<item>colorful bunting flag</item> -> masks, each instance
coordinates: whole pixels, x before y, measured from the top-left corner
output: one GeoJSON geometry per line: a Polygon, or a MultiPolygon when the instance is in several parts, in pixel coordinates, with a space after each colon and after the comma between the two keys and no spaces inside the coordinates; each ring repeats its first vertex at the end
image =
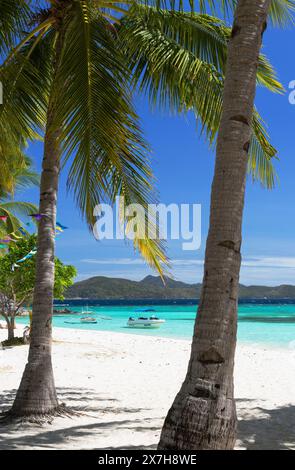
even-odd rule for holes
{"type": "MultiPolygon", "coordinates": [[[[34,256],[37,252],[37,248],[35,248],[32,250],[25,256],[21,259],[17,260],[12,266],[11,269],[13,272],[16,268],[20,267],[18,263],[22,263],[34,256]]],[[[60,234],[65,230],[69,228],[65,226],[58,222],[56,222],[56,229],[55,234],[58,235],[60,234]]],[[[39,221],[44,217],[45,217],[45,214],[37,213],[35,214],[30,214],[30,217],[32,217],[39,221]]],[[[14,240],[9,237],[9,238],[1,240],[0,241],[0,247],[6,248],[6,244],[1,246],[1,243],[8,243],[16,240],[14,240]]],[[[18,230],[22,235],[26,236],[27,234],[23,228],[19,226],[18,230]]],[[[30,227],[31,225],[29,221],[26,225],[26,226],[30,227]]]]}
{"type": "Polygon", "coordinates": [[[36,219],[38,221],[40,221],[44,216],[45,218],[45,214],[37,213],[35,214],[30,214],[30,217],[32,217],[36,219]]]}
{"type": "Polygon", "coordinates": [[[11,266],[13,267],[11,269],[14,273],[15,268],[21,267],[15,263],[11,266]]]}
{"type": "Polygon", "coordinates": [[[15,240],[9,237],[9,238],[4,239],[0,239],[0,243],[6,243],[15,242],[15,240]]]}
{"type": "Polygon", "coordinates": [[[0,218],[0,220],[6,222],[8,217],[9,216],[3,215],[5,216],[1,215],[0,218]]]}
{"type": "Polygon", "coordinates": [[[16,267],[20,267],[19,266],[17,263],[21,263],[32,257],[37,253],[37,249],[35,248],[32,250],[26,255],[21,259],[17,260],[12,266],[12,271],[14,271],[16,267]]]}
{"type": "Polygon", "coordinates": [[[26,236],[27,234],[23,228],[21,227],[19,227],[18,230],[23,236],[26,236]]]}
{"type": "Polygon", "coordinates": [[[57,222],[56,221],[56,226],[57,230],[61,230],[62,231],[68,229],[68,227],[62,225],[61,223],[57,222]]]}

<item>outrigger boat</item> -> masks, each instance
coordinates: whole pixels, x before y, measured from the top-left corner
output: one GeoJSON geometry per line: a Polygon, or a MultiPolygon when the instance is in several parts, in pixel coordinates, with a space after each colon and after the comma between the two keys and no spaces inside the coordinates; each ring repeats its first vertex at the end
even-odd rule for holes
{"type": "Polygon", "coordinates": [[[95,318],[91,317],[82,317],[84,318],[80,318],[80,322],[83,323],[97,323],[97,320],[95,318]]]}
{"type": "MultiPolygon", "coordinates": [[[[161,319],[154,315],[150,315],[152,316],[140,316],[137,318],[129,317],[128,321],[127,322],[127,326],[131,328],[142,328],[149,329],[158,328],[162,325],[161,324],[165,323],[165,320],[161,319]]],[[[155,310],[151,309],[145,309],[143,310],[139,310],[139,312],[143,313],[147,314],[145,313],[155,312],[155,310]]]]}
{"type": "Polygon", "coordinates": [[[65,320],[64,323],[71,324],[79,324],[81,323],[94,324],[98,323],[97,319],[92,317],[84,317],[79,319],[81,320],[79,321],[77,321],[65,320]]]}

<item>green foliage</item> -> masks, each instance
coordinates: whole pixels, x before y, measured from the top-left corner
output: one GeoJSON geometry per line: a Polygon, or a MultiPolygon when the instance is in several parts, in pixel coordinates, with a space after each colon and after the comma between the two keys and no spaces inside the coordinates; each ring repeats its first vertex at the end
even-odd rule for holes
{"type": "Polygon", "coordinates": [[[30,18],[30,8],[27,1],[23,0],[0,0],[0,54],[7,52],[15,43],[18,38],[19,33],[25,29],[30,18]]]}
{"type": "MultiPolygon", "coordinates": [[[[17,303],[30,302],[32,298],[35,280],[35,257],[29,258],[24,262],[19,264],[19,267],[12,271],[12,265],[18,260],[22,258],[36,247],[36,235],[26,236],[17,241],[9,244],[8,252],[0,260],[0,293],[17,303]]],[[[70,265],[65,265],[57,258],[55,258],[55,277],[54,294],[56,298],[62,299],[64,291],[71,285],[76,274],[76,269],[70,265]]]]}
{"type": "Polygon", "coordinates": [[[22,201],[17,201],[13,200],[14,194],[33,185],[39,185],[39,176],[32,168],[32,162],[26,155],[15,155],[5,154],[5,158],[0,158],[1,165],[0,184],[0,216],[7,216],[7,222],[0,220],[0,237],[3,238],[9,234],[16,238],[19,234],[17,232],[18,228],[22,226],[20,218],[27,217],[30,213],[34,213],[38,211],[37,206],[34,204],[22,201]]]}
{"type": "Polygon", "coordinates": [[[77,276],[77,271],[75,267],[71,265],[64,265],[56,256],[55,261],[55,274],[54,295],[55,299],[64,299],[64,293],[73,283],[73,279],[77,276]]]}
{"type": "MultiPolygon", "coordinates": [[[[288,24],[294,24],[294,18],[295,4],[294,0],[271,0],[269,15],[269,18],[273,25],[282,27],[288,24]]],[[[226,18],[230,17],[234,11],[238,0],[202,0],[196,1],[192,0],[194,6],[198,5],[202,13],[206,13],[209,9],[214,15],[218,11],[223,13],[226,18]]]]}
{"type": "MultiPolygon", "coordinates": [[[[36,2],[15,2],[0,0],[3,30],[1,46],[3,51],[13,43],[15,47],[7,57],[0,71],[0,78],[5,88],[5,101],[0,110],[0,159],[24,147],[28,139],[37,138],[46,128],[48,102],[54,103],[55,117],[51,132],[60,127],[60,157],[69,169],[68,185],[83,216],[91,227],[94,221],[93,210],[97,204],[106,200],[114,201],[116,195],[123,196],[125,204],[136,203],[145,206],[156,200],[152,185],[153,179],[147,156],[149,149],[141,131],[139,121],[132,103],[133,84],[139,84],[141,90],[149,94],[151,101],[179,112],[193,110],[212,144],[219,125],[222,106],[222,95],[227,43],[231,29],[219,19],[206,15],[205,1],[189,2],[193,12],[185,12],[183,2],[156,0],[118,2],[112,1],[79,0],[64,2],[43,2],[41,10],[36,2]],[[57,44],[61,53],[59,64],[55,62],[57,44]],[[12,3],[16,8],[12,15],[9,7],[12,3]],[[202,14],[194,13],[198,8],[202,14]]],[[[254,178],[259,178],[269,188],[275,183],[272,157],[277,153],[270,143],[260,116],[256,113],[253,119],[253,139],[250,147],[249,170],[254,178]]],[[[135,239],[134,244],[148,262],[162,274],[167,261],[162,243],[158,239],[135,239]]],[[[281,93],[282,89],[271,66],[265,57],[261,55],[258,69],[257,82],[273,91],[281,93]]],[[[275,23],[283,23],[292,13],[294,6],[293,0],[272,0],[271,15],[275,23]]],[[[235,0],[217,2],[224,11],[234,8],[235,0]]],[[[215,0],[209,0],[208,5],[214,12],[215,0]]],[[[154,233],[156,228],[153,220],[148,232],[154,233]]],[[[129,220],[124,219],[127,229],[129,220]]]]}
{"type": "MultiPolygon", "coordinates": [[[[41,12],[36,11],[36,21],[28,35],[8,58],[2,68],[0,76],[7,87],[8,99],[0,111],[0,123],[10,121],[12,130],[15,134],[20,127],[24,129],[23,134],[27,139],[31,128],[34,132],[44,130],[46,123],[46,110],[49,99],[54,105],[55,110],[53,127],[62,129],[60,141],[60,156],[63,163],[70,162],[69,167],[68,187],[73,193],[78,206],[90,226],[94,223],[93,210],[97,204],[106,200],[114,201],[116,195],[124,196],[125,204],[135,203],[142,204],[145,208],[149,202],[156,202],[153,191],[151,170],[147,158],[148,146],[143,137],[131,99],[130,76],[129,64],[121,50],[114,28],[109,22],[104,6],[117,6],[97,3],[90,1],[75,1],[68,4],[67,8],[62,8],[63,24],[62,32],[55,28],[56,8],[49,8],[41,12]],[[62,36],[61,60],[55,65],[56,46],[62,36]]],[[[135,238],[134,243],[149,263],[161,272],[166,261],[162,243],[156,239],[139,240],[135,238]]],[[[150,231],[154,231],[153,222],[150,231]]]]}
{"type": "MultiPolygon", "coordinates": [[[[206,15],[172,12],[135,4],[124,17],[118,29],[125,53],[129,57],[133,71],[134,85],[147,95],[152,105],[178,112],[185,112],[192,110],[211,144],[215,143],[215,139],[220,123],[222,108],[222,98],[227,50],[227,44],[231,30],[220,19],[206,15]]],[[[253,134],[249,151],[249,161],[248,170],[254,180],[259,180],[264,185],[271,189],[274,185],[276,175],[272,162],[278,151],[271,145],[264,123],[256,111],[253,117],[253,134]]],[[[283,89],[270,63],[264,55],[260,55],[256,82],[273,92],[282,93],[283,89]]]]}
{"type": "Polygon", "coordinates": [[[24,256],[34,248],[36,244],[36,236],[31,236],[27,238],[23,238],[17,242],[13,242],[9,244],[8,253],[0,259],[0,292],[5,295],[10,299],[14,299],[14,295],[16,303],[24,299],[29,300],[32,294],[33,290],[35,275],[35,262],[34,258],[30,258],[19,268],[12,272],[12,266],[16,261],[24,256]]]}

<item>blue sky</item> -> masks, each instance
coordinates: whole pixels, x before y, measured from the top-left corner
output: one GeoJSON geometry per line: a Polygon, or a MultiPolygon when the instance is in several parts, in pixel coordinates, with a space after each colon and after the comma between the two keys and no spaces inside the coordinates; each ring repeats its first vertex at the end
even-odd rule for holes
{"type": "MultiPolygon", "coordinates": [[[[241,282],[247,284],[277,285],[284,283],[295,283],[295,209],[294,205],[295,161],[294,141],[295,129],[295,105],[291,105],[288,100],[288,86],[290,81],[295,79],[295,67],[293,63],[295,31],[273,29],[269,27],[264,36],[264,51],[272,61],[286,90],[286,94],[282,96],[274,95],[262,89],[258,89],[256,103],[260,112],[266,121],[273,145],[278,149],[280,160],[275,164],[280,180],[273,191],[267,191],[249,180],[247,187],[243,234],[243,263],[241,273],[241,282]]],[[[198,203],[202,205],[202,241],[200,249],[196,251],[182,251],[181,241],[167,241],[167,251],[172,263],[174,278],[188,282],[200,282],[202,278],[202,266],[208,226],[210,190],[214,166],[214,153],[208,150],[208,145],[197,133],[193,116],[180,117],[172,116],[156,111],[151,111],[145,98],[137,96],[136,105],[146,136],[153,147],[152,164],[156,178],[160,201],[166,203],[198,203]]],[[[75,207],[72,197],[66,194],[65,184],[66,174],[62,175],[59,195],[58,220],[70,228],[57,238],[57,255],[65,262],[74,264],[79,271],[78,279],[99,275],[121,277],[138,280],[152,272],[134,252],[132,245],[119,241],[96,241],[90,233],[75,207]]],[[[29,150],[39,170],[42,156],[42,144],[33,144],[29,150]]],[[[36,190],[29,190],[26,195],[28,199],[38,202],[38,194],[36,190]]]]}

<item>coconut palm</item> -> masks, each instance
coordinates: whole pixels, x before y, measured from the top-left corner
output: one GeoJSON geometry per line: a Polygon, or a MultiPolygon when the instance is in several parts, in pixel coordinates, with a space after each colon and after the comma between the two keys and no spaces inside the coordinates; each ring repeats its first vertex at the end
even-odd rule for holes
{"type": "MultiPolygon", "coordinates": [[[[44,151],[40,192],[40,210],[41,218],[38,229],[38,252],[36,258],[36,280],[33,302],[33,316],[29,357],[11,413],[15,415],[43,414],[56,412],[59,408],[54,383],[51,360],[51,330],[54,272],[54,243],[58,180],[62,165],[70,161],[68,185],[73,191],[78,206],[91,227],[95,221],[93,211],[96,205],[106,198],[113,202],[115,195],[122,195],[125,204],[136,203],[146,208],[148,203],[153,201],[153,191],[150,181],[152,176],[147,157],[148,147],[144,140],[130,98],[129,83],[129,70],[116,40],[116,36],[108,20],[109,14],[95,7],[98,2],[70,1],[47,1],[48,8],[32,12],[28,35],[20,37],[20,42],[8,56],[1,70],[2,81],[6,87],[7,98],[1,111],[1,123],[9,122],[14,136],[23,122],[26,129],[44,129],[44,151]]],[[[161,242],[155,238],[140,238],[135,236],[134,243],[148,262],[162,273],[162,265],[166,260],[161,242]]],[[[147,225],[147,232],[155,230],[154,223],[146,218],[141,223],[147,225]]]]}
{"type": "Polygon", "coordinates": [[[159,449],[233,449],[236,437],[236,413],[233,390],[233,374],[236,339],[239,276],[241,261],[241,234],[248,155],[251,143],[251,125],[253,114],[258,57],[270,7],[270,0],[238,0],[235,11],[233,28],[229,42],[221,119],[217,142],[215,170],[211,195],[210,224],[206,247],[203,284],[192,344],[191,355],[185,380],[169,411],[162,430],[159,449]]]}
{"type": "MultiPolygon", "coordinates": [[[[117,194],[122,195],[126,203],[138,203],[145,207],[153,198],[151,183],[151,171],[147,163],[147,147],[140,130],[137,117],[131,103],[130,77],[131,73],[128,56],[123,52],[120,34],[114,25],[122,11],[115,2],[58,0],[47,2],[47,8],[32,11],[27,35],[19,33],[20,42],[8,56],[1,70],[2,81],[6,84],[8,98],[1,111],[0,122],[11,122],[12,133],[22,123],[27,130],[35,131],[44,128],[44,151],[40,195],[40,207],[41,219],[38,232],[37,272],[33,306],[33,318],[29,359],[11,413],[15,415],[43,414],[57,412],[59,407],[54,384],[51,360],[51,332],[54,268],[53,264],[55,223],[59,172],[67,161],[70,165],[68,184],[83,215],[91,227],[94,221],[93,208],[106,197],[112,201],[117,194]]],[[[149,263],[161,272],[165,257],[160,240],[148,238],[135,238],[134,243],[149,263]]],[[[211,69],[212,89],[208,86],[203,98],[207,103],[207,115],[214,106],[215,70],[219,68],[218,63],[210,66],[206,61],[201,61],[199,68],[204,71],[203,80],[208,78],[211,69]]],[[[210,44],[205,43],[204,48],[215,50],[220,41],[217,33],[210,44]]],[[[270,67],[264,66],[265,81],[275,81],[270,67]]],[[[264,142],[263,155],[272,148],[263,135],[259,143],[264,142]]],[[[200,118],[206,127],[204,116],[200,113],[200,118]]],[[[153,29],[155,41],[159,33],[153,29]]],[[[175,34],[179,25],[174,21],[175,34]]],[[[221,49],[226,49],[224,41],[221,49]]],[[[219,57],[211,53],[219,62],[219,57]]]]}

